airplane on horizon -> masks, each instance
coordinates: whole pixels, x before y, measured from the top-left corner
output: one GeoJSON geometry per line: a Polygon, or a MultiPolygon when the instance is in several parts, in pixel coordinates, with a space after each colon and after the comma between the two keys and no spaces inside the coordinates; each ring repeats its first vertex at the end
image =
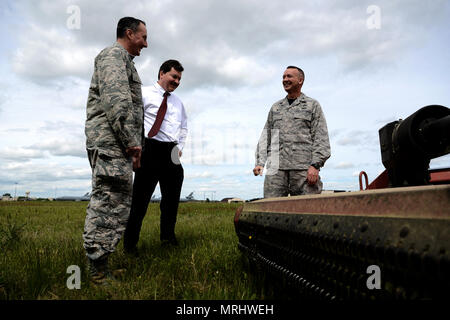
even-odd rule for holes
{"type": "MultiPolygon", "coordinates": [[[[193,195],[194,193],[195,192],[191,192],[189,195],[184,198],[180,198],[179,202],[186,202],[193,201],[191,202],[199,201],[201,200],[196,200],[193,195]]],[[[153,195],[150,201],[153,202],[160,202],[161,200],[161,196],[157,197],[156,195],[153,195]]]]}
{"type": "Polygon", "coordinates": [[[90,192],[88,192],[82,196],[64,196],[55,198],[56,201],[89,201],[90,199],[90,192]]]}

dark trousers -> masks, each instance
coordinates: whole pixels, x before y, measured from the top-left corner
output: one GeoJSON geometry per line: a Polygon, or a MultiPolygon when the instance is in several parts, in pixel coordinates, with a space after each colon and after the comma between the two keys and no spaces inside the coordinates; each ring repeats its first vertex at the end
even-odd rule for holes
{"type": "MultiPolygon", "coordinates": [[[[146,140],[141,159],[141,167],[136,171],[133,186],[133,194],[130,214],[124,236],[124,245],[125,249],[134,249],[139,241],[139,236],[143,220],[147,211],[148,205],[157,184],[159,181],[161,193],[160,212],[161,210],[160,223],[160,240],[170,240],[175,238],[175,226],[180,196],[184,175],[183,167],[179,164],[173,163],[171,153],[179,153],[175,143],[162,142],[152,139],[144,139],[146,140]]],[[[175,157],[175,162],[179,162],[177,157],[175,157]]]]}

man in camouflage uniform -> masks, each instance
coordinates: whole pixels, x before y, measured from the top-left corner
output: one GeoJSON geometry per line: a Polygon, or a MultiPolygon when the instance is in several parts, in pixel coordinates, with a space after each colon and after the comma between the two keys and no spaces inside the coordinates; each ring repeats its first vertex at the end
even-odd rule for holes
{"type": "Polygon", "coordinates": [[[330,146],[326,121],[320,105],[317,101],[305,95],[301,90],[304,80],[304,73],[299,67],[289,66],[283,74],[283,86],[288,96],[272,105],[256,150],[256,163],[253,171],[255,176],[262,174],[267,160],[267,171],[264,183],[264,198],[292,195],[313,194],[320,193],[322,189],[322,184],[319,174],[320,168],[324,166],[325,161],[330,157],[330,146]]]}
{"type": "Polygon", "coordinates": [[[86,145],[89,160],[92,170],[92,190],[91,197],[87,210],[83,235],[84,245],[89,262],[91,280],[97,283],[101,283],[112,275],[108,269],[108,257],[115,249],[126,227],[131,205],[133,171],[139,167],[143,140],[143,107],[140,78],[134,66],[133,57],[139,55],[142,47],[147,47],[147,34],[145,22],[131,17],[126,17],[119,20],[117,28],[117,40],[114,45],[101,51],[96,58],[87,104],[87,117],[85,125],[86,145]]]}

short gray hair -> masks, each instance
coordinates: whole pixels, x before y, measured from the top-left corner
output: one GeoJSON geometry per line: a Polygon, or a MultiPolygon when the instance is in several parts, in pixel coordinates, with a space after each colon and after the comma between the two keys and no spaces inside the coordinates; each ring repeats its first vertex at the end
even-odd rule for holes
{"type": "Polygon", "coordinates": [[[298,67],[294,66],[289,66],[285,69],[297,69],[299,72],[303,80],[305,79],[305,75],[303,71],[303,70],[298,67]]]}

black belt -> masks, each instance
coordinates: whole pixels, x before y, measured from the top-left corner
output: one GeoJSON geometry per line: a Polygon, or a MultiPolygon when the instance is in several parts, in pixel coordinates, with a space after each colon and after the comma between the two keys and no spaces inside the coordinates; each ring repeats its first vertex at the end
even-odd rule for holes
{"type": "Polygon", "coordinates": [[[154,139],[149,138],[145,138],[145,144],[148,145],[152,145],[165,148],[172,148],[178,144],[179,143],[173,142],[167,142],[161,141],[154,139]]]}

